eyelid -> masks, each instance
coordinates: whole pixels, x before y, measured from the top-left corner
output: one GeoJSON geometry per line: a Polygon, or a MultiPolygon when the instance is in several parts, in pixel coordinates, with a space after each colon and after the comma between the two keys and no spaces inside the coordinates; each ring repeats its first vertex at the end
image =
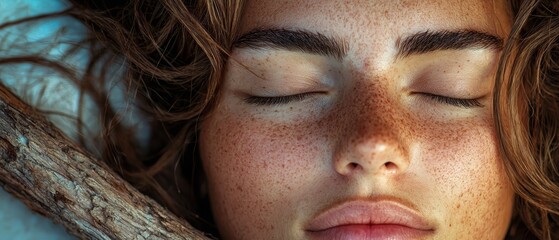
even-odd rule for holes
{"type": "Polygon", "coordinates": [[[244,99],[245,102],[249,104],[260,105],[267,105],[269,106],[274,105],[278,105],[287,104],[293,102],[297,102],[302,101],[309,97],[310,97],[315,94],[324,93],[322,92],[305,92],[307,93],[292,94],[294,95],[278,96],[267,97],[259,96],[249,96],[245,98],[244,99]]]}
{"type": "MultiPolygon", "coordinates": [[[[270,106],[275,105],[280,105],[287,104],[293,102],[298,102],[302,101],[311,96],[315,94],[324,93],[322,92],[308,92],[306,93],[302,93],[290,95],[282,96],[262,97],[264,96],[249,96],[245,98],[244,97],[244,101],[249,104],[270,106]]],[[[456,98],[450,97],[429,93],[419,93],[422,95],[427,97],[436,102],[453,106],[465,108],[481,108],[485,106],[479,101],[479,98],[469,99],[456,98]]]]}
{"type": "Polygon", "coordinates": [[[467,108],[481,108],[485,106],[478,100],[481,98],[466,99],[460,98],[456,98],[439,95],[430,93],[419,93],[439,103],[446,104],[458,107],[467,108]]]}

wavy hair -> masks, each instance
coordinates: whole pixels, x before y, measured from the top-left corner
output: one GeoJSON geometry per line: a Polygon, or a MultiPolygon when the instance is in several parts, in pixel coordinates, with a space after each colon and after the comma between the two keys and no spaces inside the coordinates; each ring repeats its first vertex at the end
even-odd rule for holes
{"type": "Polygon", "coordinates": [[[514,22],[499,65],[494,92],[494,119],[501,153],[504,158],[504,166],[516,193],[515,214],[509,233],[510,238],[526,239],[536,237],[540,239],[559,239],[559,233],[559,37],[559,1],[531,0],[529,1],[511,1],[514,22]]]}

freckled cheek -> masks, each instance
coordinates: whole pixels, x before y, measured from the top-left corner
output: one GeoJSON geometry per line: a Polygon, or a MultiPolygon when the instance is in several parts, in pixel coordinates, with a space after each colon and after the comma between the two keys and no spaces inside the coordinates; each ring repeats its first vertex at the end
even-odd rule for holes
{"type": "Polygon", "coordinates": [[[424,139],[425,149],[421,155],[424,166],[436,182],[441,199],[446,209],[453,209],[444,217],[447,225],[458,231],[468,231],[461,233],[476,237],[480,234],[502,233],[506,229],[512,207],[513,193],[510,184],[502,166],[502,161],[498,156],[495,137],[490,126],[470,124],[470,126],[442,127],[438,128],[437,134],[427,134],[428,138],[424,139]]]}
{"type": "Polygon", "coordinates": [[[325,138],[318,134],[318,129],[311,124],[278,124],[266,119],[251,119],[245,114],[225,118],[212,122],[212,126],[206,125],[201,151],[204,166],[210,187],[210,197],[215,201],[223,201],[219,204],[236,207],[234,215],[244,215],[256,221],[275,222],[269,218],[278,217],[286,217],[271,212],[280,211],[284,214],[297,211],[286,211],[293,203],[302,200],[298,198],[306,196],[302,186],[312,183],[311,179],[316,175],[316,168],[325,157],[320,154],[326,153],[323,149],[325,138]]]}
{"type": "MultiPolygon", "coordinates": [[[[247,120],[243,118],[231,118],[220,128],[225,130],[212,131],[212,152],[213,166],[218,162],[222,165],[239,170],[229,174],[257,182],[263,179],[280,179],[292,173],[304,173],[311,162],[316,159],[322,142],[319,135],[314,133],[315,128],[304,124],[292,125],[273,124],[268,120],[247,120]]],[[[266,181],[265,185],[274,183],[266,181]]]]}
{"type": "Polygon", "coordinates": [[[493,172],[500,163],[496,149],[496,144],[490,129],[482,126],[445,126],[435,128],[436,130],[426,135],[422,141],[424,144],[422,157],[425,158],[423,162],[427,163],[426,167],[431,171],[437,180],[441,183],[449,182],[447,180],[459,181],[464,185],[471,180],[476,180],[470,176],[475,175],[479,177],[484,177],[489,171],[493,172]]]}

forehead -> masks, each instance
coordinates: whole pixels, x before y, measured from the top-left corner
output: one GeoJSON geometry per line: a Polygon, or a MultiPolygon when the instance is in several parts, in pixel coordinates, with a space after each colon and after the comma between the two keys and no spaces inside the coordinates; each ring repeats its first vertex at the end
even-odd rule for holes
{"type": "Polygon", "coordinates": [[[503,0],[412,0],[408,1],[386,0],[286,0],[282,1],[262,0],[248,0],[241,22],[241,34],[257,29],[275,28],[298,29],[322,34],[340,39],[348,45],[347,62],[358,68],[366,66],[377,71],[366,71],[371,73],[389,69],[398,52],[397,43],[406,37],[420,32],[431,31],[449,31],[472,30],[498,36],[505,40],[509,31],[511,19],[508,14],[508,4],[503,0]]]}
{"type": "Polygon", "coordinates": [[[427,27],[443,29],[468,28],[502,35],[509,26],[508,8],[505,0],[369,0],[326,0],[322,1],[310,0],[248,0],[242,22],[241,32],[245,32],[257,27],[293,27],[311,29],[325,33],[333,32],[337,35],[346,35],[351,36],[360,32],[365,33],[373,31],[377,33],[403,33],[423,30],[427,27]]]}

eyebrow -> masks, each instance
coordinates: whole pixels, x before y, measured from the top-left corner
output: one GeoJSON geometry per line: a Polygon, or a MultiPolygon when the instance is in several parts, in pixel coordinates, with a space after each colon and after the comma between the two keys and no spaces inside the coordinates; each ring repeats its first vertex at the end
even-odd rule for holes
{"type": "MultiPolygon", "coordinates": [[[[232,46],[236,48],[271,49],[281,49],[293,51],[299,51],[308,53],[334,57],[341,60],[347,53],[349,47],[346,41],[333,37],[326,36],[320,33],[316,33],[303,30],[293,30],[269,28],[271,29],[256,29],[244,34],[235,41],[232,46]]],[[[487,33],[471,30],[464,30],[452,31],[445,30],[441,31],[427,31],[419,32],[403,38],[398,38],[395,45],[398,49],[397,57],[405,57],[416,54],[422,54],[435,51],[444,50],[483,49],[501,50],[503,47],[503,39],[497,36],[487,33]]]]}
{"type": "Polygon", "coordinates": [[[404,57],[416,54],[421,54],[441,50],[457,50],[477,48],[478,49],[484,49],[501,50],[503,47],[503,39],[494,35],[482,32],[471,30],[460,30],[458,31],[427,31],[416,33],[407,37],[402,40],[399,38],[396,43],[398,50],[397,56],[404,57]]]}
{"type": "Polygon", "coordinates": [[[239,37],[233,44],[233,48],[244,48],[263,49],[267,48],[276,49],[282,49],[289,50],[334,57],[341,60],[347,53],[348,45],[345,41],[334,37],[328,37],[322,34],[301,30],[275,29],[255,29],[239,37]]]}

